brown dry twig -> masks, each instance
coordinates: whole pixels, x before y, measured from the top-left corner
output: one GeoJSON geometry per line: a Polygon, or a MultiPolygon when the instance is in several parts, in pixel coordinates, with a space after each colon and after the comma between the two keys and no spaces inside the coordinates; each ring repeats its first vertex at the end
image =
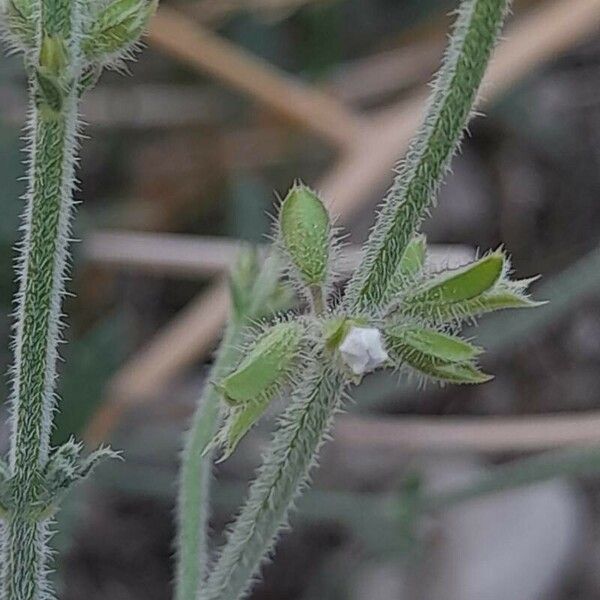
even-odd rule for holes
{"type": "Polygon", "coordinates": [[[245,52],[233,44],[192,21],[184,15],[164,6],[154,18],[149,34],[150,43],[167,54],[221,81],[264,105],[277,114],[317,135],[335,146],[343,148],[351,145],[359,139],[365,124],[361,118],[332,97],[308,86],[286,74],[279,72],[268,63],[245,52]]]}

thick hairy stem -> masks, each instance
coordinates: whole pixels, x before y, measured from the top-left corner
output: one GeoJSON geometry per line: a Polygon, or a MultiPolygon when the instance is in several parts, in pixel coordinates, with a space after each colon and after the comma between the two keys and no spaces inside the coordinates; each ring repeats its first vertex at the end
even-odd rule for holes
{"type": "MultiPolygon", "coordinates": [[[[42,470],[48,458],[55,390],[57,347],[60,334],[61,298],[64,284],[69,225],[71,219],[77,110],[77,97],[73,86],[64,92],[60,109],[53,110],[41,105],[37,80],[33,76],[30,85],[31,105],[29,176],[18,300],[13,391],[11,401],[11,435],[10,466],[12,478],[12,506],[4,528],[2,567],[2,598],[6,600],[38,600],[49,596],[46,573],[48,522],[39,517],[39,504],[42,491],[42,470]]],[[[77,3],[66,3],[65,10],[52,12],[54,21],[45,19],[39,30],[70,36],[71,14],[77,3]]],[[[40,12],[54,8],[42,4],[40,12]]]]}
{"type": "Polygon", "coordinates": [[[280,419],[279,426],[256,479],[251,485],[247,501],[228,534],[226,544],[199,597],[203,600],[235,600],[247,592],[263,561],[273,547],[279,530],[285,525],[288,513],[295,499],[308,479],[310,468],[314,464],[318,451],[330,428],[333,415],[341,403],[344,388],[342,379],[318,367],[306,383],[307,387],[299,390],[294,394],[290,405],[280,419]]]}
{"type": "Polygon", "coordinates": [[[438,187],[458,146],[472,112],[472,108],[489,59],[494,47],[510,0],[464,0],[459,11],[450,43],[442,66],[434,82],[434,91],[430,99],[424,122],[410,146],[406,158],[400,166],[391,188],[383,202],[376,224],[370,236],[362,263],[349,284],[346,300],[347,308],[375,309],[388,302],[390,293],[389,283],[411,238],[435,200],[438,187]]]}
{"type": "Polygon", "coordinates": [[[205,578],[208,565],[207,529],[212,460],[210,455],[203,455],[205,449],[212,440],[217,428],[219,418],[220,400],[219,394],[211,382],[218,381],[233,368],[240,358],[242,324],[231,320],[225,332],[218,356],[209,375],[209,381],[197,407],[183,453],[178,498],[177,576],[176,581],[176,600],[195,600],[199,592],[201,582],[205,578]]]}

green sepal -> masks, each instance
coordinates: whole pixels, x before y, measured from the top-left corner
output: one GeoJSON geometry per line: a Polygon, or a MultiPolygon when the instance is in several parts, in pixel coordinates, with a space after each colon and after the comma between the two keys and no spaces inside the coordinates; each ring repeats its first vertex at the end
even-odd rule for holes
{"type": "Polygon", "coordinates": [[[156,10],[158,4],[157,0],[115,0],[93,17],[93,22],[90,28],[86,33],[82,44],[82,48],[85,56],[88,60],[93,61],[110,57],[125,51],[138,41],[147,26],[150,19],[156,10]]]}
{"type": "Polygon", "coordinates": [[[258,250],[252,246],[241,250],[236,263],[229,278],[229,283],[232,306],[232,317],[239,322],[258,320],[277,312],[289,309],[294,304],[294,293],[290,285],[282,281],[280,276],[282,269],[279,258],[273,254],[268,256],[261,262],[258,250]]]}
{"type": "Polygon", "coordinates": [[[303,284],[310,286],[321,286],[327,281],[330,254],[331,234],[331,226],[328,212],[322,200],[311,190],[302,184],[296,184],[288,193],[281,205],[279,215],[279,228],[281,245],[303,284]]]}
{"type": "Polygon", "coordinates": [[[406,345],[393,348],[396,358],[422,375],[437,381],[456,384],[477,384],[487,382],[494,377],[481,371],[472,362],[451,362],[443,361],[433,356],[420,352],[409,346],[406,345]]]}
{"type": "Polygon", "coordinates": [[[438,381],[459,384],[475,384],[485,382],[493,378],[478,369],[474,363],[474,359],[481,353],[481,349],[455,336],[424,328],[415,327],[396,327],[386,331],[386,344],[391,357],[398,367],[407,366],[415,370],[421,375],[438,381]]]}
{"type": "Polygon", "coordinates": [[[262,416],[271,402],[271,398],[267,396],[235,407],[231,408],[221,429],[210,446],[216,445],[223,448],[223,452],[218,462],[221,462],[229,458],[234,451],[241,440],[262,416]]]}
{"type": "Polygon", "coordinates": [[[483,352],[482,348],[475,346],[459,337],[431,329],[415,326],[410,327],[397,327],[386,333],[393,346],[407,346],[423,354],[445,362],[463,362],[471,360],[483,352]]]}
{"type": "Polygon", "coordinates": [[[505,255],[498,251],[490,254],[475,262],[440,275],[426,284],[425,288],[406,298],[404,303],[411,304],[433,304],[437,305],[450,304],[473,299],[491,289],[499,280],[505,267],[505,255]]]}
{"type": "Polygon", "coordinates": [[[478,384],[485,383],[492,380],[494,376],[481,371],[478,367],[471,363],[453,363],[435,366],[432,376],[446,382],[456,384],[478,384]]]}
{"type": "Polygon", "coordinates": [[[287,382],[289,374],[297,360],[303,336],[303,327],[299,322],[291,321],[276,324],[266,331],[250,349],[236,370],[216,385],[228,405],[235,406],[267,396],[271,397],[287,382]]]}
{"type": "Polygon", "coordinates": [[[368,325],[368,321],[364,318],[356,317],[351,318],[346,316],[337,316],[325,321],[323,327],[323,335],[325,342],[325,346],[327,350],[332,351],[337,350],[343,342],[351,328],[357,326],[359,327],[368,325]]]}
{"type": "Polygon", "coordinates": [[[65,39],[60,36],[43,35],[38,61],[38,65],[35,69],[36,83],[37,81],[36,98],[37,104],[44,116],[51,117],[62,109],[64,98],[68,87],[65,82],[65,78],[68,64],[68,52],[65,39]]]}

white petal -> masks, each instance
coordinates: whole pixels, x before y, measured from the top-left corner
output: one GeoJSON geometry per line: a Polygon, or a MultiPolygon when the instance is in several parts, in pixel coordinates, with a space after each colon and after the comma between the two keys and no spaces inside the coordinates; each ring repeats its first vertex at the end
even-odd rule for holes
{"type": "Polygon", "coordinates": [[[344,363],[357,375],[362,375],[372,371],[383,364],[389,358],[385,350],[381,334],[379,330],[375,328],[357,327],[352,327],[341,345],[339,349],[344,363]]]}

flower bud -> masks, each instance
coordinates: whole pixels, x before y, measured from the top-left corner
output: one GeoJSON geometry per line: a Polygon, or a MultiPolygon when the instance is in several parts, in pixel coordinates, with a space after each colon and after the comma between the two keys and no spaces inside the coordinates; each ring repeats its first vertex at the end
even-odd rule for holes
{"type": "Polygon", "coordinates": [[[331,239],[331,228],[329,214],[321,199],[312,191],[302,184],[297,184],[291,189],[281,205],[279,216],[280,241],[299,278],[303,284],[310,286],[320,286],[327,281],[331,239]]]}
{"type": "Polygon", "coordinates": [[[303,334],[303,327],[296,321],[276,324],[260,338],[242,361],[238,368],[217,386],[229,408],[222,426],[205,452],[216,446],[221,446],[224,450],[221,460],[228,458],[243,437],[261,417],[274,397],[290,380],[293,368],[297,365],[303,334]]]}

